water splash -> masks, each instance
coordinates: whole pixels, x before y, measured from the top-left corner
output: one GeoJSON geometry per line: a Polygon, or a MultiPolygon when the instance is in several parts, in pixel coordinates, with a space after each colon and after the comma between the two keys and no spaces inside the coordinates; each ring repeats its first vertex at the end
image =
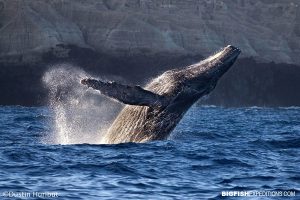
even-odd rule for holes
{"type": "Polygon", "coordinates": [[[116,112],[120,109],[120,105],[99,94],[99,92],[88,88],[80,84],[80,80],[91,76],[82,70],[66,64],[52,67],[52,68],[44,74],[43,79],[44,84],[49,91],[48,99],[50,108],[52,109],[54,115],[53,124],[53,133],[47,136],[46,141],[48,143],[61,144],[78,144],[83,143],[96,144],[100,143],[101,139],[115,116],[116,112]]]}

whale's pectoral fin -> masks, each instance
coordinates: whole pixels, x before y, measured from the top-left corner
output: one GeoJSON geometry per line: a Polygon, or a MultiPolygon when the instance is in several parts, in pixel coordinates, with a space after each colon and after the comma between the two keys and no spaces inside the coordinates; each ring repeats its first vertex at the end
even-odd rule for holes
{"type": "Polygon", "coordinates": [[[166,105],[167,97],[153,93],[153,92],[146,90],[145,90],[139,86],[134,86],[124,85],[114,82],[103,82],[99,80],[91,79],[86,79],[81,80],[82,84],[92,88],[98,90],[103,94],[107,96],[117,100],[125,104],[134,105],[145,106],[154,107],[158,106],[162,106],[166,105]]]}

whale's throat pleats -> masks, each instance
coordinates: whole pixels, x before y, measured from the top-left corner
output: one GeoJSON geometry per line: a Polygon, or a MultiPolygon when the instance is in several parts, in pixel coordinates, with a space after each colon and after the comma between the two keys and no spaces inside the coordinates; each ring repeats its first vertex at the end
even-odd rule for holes
{"type": "MultiPolygon", "coordinates": [[[[143,142],[147,141],[156,140],[166,139],[174,128],[178,122],[182,117],[181,113],[176,113],[169,112],[167,106],[157,106],[157,104],[153,106],[144,106],[126,105],[117,117],[109,129],[106,135],[101,142],[105,143],[138,142],[143,142]]],[[[150,91],[155,94],[165,97],[165,102],[169,105],[174,97],[169,93],[174,93],[174,90],[178,90],[179,84],[171,77],[171,74],[166,73],[151,81],[145,88],[146,90],[150,91]]]]}
{"type": "Polygon", "coordinates": [[[124,108],[121,112],[117,117],[111,126],[106,135],[103,139],[102,143],[110,143],[129,142],[145,140],[147,139],[147,134],[146,136],[145,131],[143,128],[147,119],[147,112],[148,114],[150,108],[145,106],[136,106],[128,105],[124,107],[124,108]]]}

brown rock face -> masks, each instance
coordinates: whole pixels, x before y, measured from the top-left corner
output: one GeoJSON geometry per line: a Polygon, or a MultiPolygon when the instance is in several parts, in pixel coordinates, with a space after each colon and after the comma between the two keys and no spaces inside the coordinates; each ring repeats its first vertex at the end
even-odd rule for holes
{"type": "MultiPolygon", "coordinates": [[[[271,62],[276,66],[281,63],[290,64],[295,78],[298,78],[299,68],[295,66],[300,64],[300,4],[298,0],[259,0],[255,1],[241,0],[233,0],[229,1],[221,0],[148,0],[55,0],[0,0],[0,89],[5,92],[0,102],[4,104],[34,104],[38,95],[43,99],[44,94],[39,82],[44,71],[49,67],[49,63],[58,62],[69,62],[77,64],[88,71],[100,74],[106,73],[123,76],[131,81],[140,82],[161,70],[174,66],[180,66],[191,63],[218,50],[225,45],[230,44],[237,46],[243,51],[242,57],[246,60],[252,60],[249,67],[257,68],[257,63],[264,63],[269,66],[271,62]],[[18,98],[20,92],[26,94],[30,94],[25,103],[18,98]],[[27,90],[15,83],[16,79],[28,86],[27,90]],[[145,69],[150,69],[151,73],[145,74],[145,69]]],[[[234,99],[224,104],[243,104],[243,101],[234,99]]],[[[272,75],[267,86],[272,88],[276,81],[272,75]]],[[[265,100],[254,101],[246,104],[265,104],[265,100]]],[[[230,88],[223,88],[218,94],[226,92],[230,88]]],[[[252,82],[242,83],[248,87],[252,82]]],[[[250,73],[265,73],[256,70],[250,73]]],[[[225,98],[233,99],[232,95],[225,98]]],[[[277,102],[273,105],[286,103],[277,102]]],[[[299,98],[295,104],[300,103],[299,98]]]]}

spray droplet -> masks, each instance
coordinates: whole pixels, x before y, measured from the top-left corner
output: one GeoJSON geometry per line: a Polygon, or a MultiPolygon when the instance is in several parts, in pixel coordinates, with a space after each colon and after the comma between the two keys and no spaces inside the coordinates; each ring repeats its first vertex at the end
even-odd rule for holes
{"type": "Polygon", "coordinates": [[[50,143],[59,144],[72,144],[89,143],[94,144],[100,143],[101,139],[114,118],[116,113],[121,107],[116,103],[109,101],[109,99],[100,95],[99,93],[80,84],[80,80],[87,77],[92,77],[80,69],[64,64],[63,65],[55,66],[44,74],[43,81],[49,92],[48,98],[49,102],[49,106],[52,110],[54,115],[52,123],[53,131],[46,140],[50,143]]]}

